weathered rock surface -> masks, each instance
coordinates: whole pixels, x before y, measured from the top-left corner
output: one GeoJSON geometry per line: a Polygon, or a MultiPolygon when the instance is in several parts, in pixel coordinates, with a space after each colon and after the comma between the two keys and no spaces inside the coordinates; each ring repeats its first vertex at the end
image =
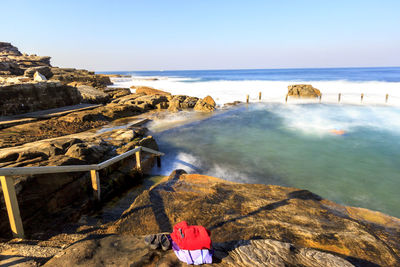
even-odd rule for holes
{"type": "Polygon", "coordinates": [[[43,75],[48,79],[52,77],[53,74],[52,73],[50,67],[46,66],[41,66],[39,67],[32,67],[25,70],[24,75],[24,76],[32,78],[36,72],[38,72],[43,75]]]}
{"type": "MultiPolygon", "coordinates": [[[[92,164],[96,164],[115,156],[122,151],[117,149],[128,145],[132,147],[141,145],[158,150],[157,144],[153,138],[145,136],[146,131],[138,127],[114,130],[102,133],[86,132],[68,137],[64,137],[30,143],[19,147],[0,149],[0,167],[48,166],[58,166],[92,164]]],[[[78,173],[45,174],[41,175],[15,176],[15,182],[16,190],[25,230],[28,235],[35,232],[44,232],[47,228],[54,229],[66,221],[74,221],[83,213],[93,206],[93,200],[89,173],[78,173]]],[[[135,163],[135,158],[131,157],[123,161],[119,162],[100,172],[100,178],[102,199],[108,199],[128,186],[138,182],[138,176],[134,169],[135,163]]],[[[0,237],[8,237],[10,233],[2,192],[0,188],[0,237]]],[[[142,152],[144,160],[150,160],[150,163],[143,162],[142,167],[146,172],[148,165],[153,163],[150,155],[142,152]]]]}
{"type": "Polygon", "coordinates": [[[35,111],[39,110],[48,109],[71,105],[79,104],[81,101],[81,96],[76,88],[53,82],[40,82],[38,83],[25,83],[0,86],[0,115],[3,116],[12,115],[35,111]]]}
{"type": "Polygon", "coordinates": [[[131,94],[131,92],[129,88],[107,88],[103,90],[103,91],[108,94],[110,98],[115,99],[121,97],[126,96],[131,94]]]}
{"type": "Polygon", "coordinates": [[[146,95],[167,95],[171,95],[170,93],[160,90],[152,88],[153,87],[139,86],[132,86],[129,88],[137,90],[135,92],[136,94],[140,94],[142,93],[146,95]]]}
{"type": "MultiPolygon", "coordinates": [[[[59,253],[43,266],[166,266],[189,266],[178,260],[172,250],[166,251],[149,249],[144,242],[144,236],[137,237],[129,235],[120,236],[118,235],[111,235],[111,236],[82,241],[59,253]]],[[[353,266],[351,263],[337,256],[311,249],[305,248],[298,248],[291,244],[272,240],[265,239],[263,240],[245,240],[214,244],[215,255],[213,264],[203,266],[213,266],[224,267],[237,266],[242,267],[265,266],[279,267],[288,266],[332,266],[342,267],[353,266]]]]}
{"type": "Polygon", "coordinates": [[[79,85],[81,86],[77,86],[77,88],[82,97],[82,102],[85,103],[100,104],[104,104],[108,102],[109,100],[109,95],[91,86],[85,85],[79,85]]]}
{"type": "Polygon", "coordinates": [[[199,100],[200,99],[196,97],[192,97],[184,95],[176,95],[172,97],[169,102],[168,109],[169,111],[176,112],[185,109],[189,109],[194,108],[196,104],[199,100]]]}
{"type": "Polygon", "coordinates": [[[291,243],[298,247],[310,248],[338,255],[357,266],[400,266],[400,220],[381,213],[352,207],[345,207],[323,199],[309,191],[270,185],[241,184],[224,181],[216,178],[200,175],[190,174],[182,174],[176,172],[156,186],[137,197],[131,207],[123,214],[118,222],[109,228],[109,233],[142,235],[161,232],[171,232],[173,225],[185,219],[190,224],[200,224],[211,230],[211,237],[214,243],[221,243],[238,240],[271,239],[287,243],[291,243]]]}
{"type": "Polygon", "coordinates": [[[0,42],[0,56],[6,56],[10,55],[17,56],[21,56],[22,54],[18,49],[18,48],[12,45],[11,44],[11,43],[4,42],[0,42]]]}
{"type": "Polygon", "coordinates": [[[194,105],[194,110],[198,111],[207,112],[211,112],[215,110],[216,103],[215,102],[211,96],[208,96],[203,99],[201,99],[198,101],[197,102],[195,106],[194,105]]]}
{"type": "Polygon", "coordinates": [[[71,68],[62,68],[54,67],[50,69],[53,74],[52,79],[57,80],[64,84],[68,84],[72,82],[77,83],[73,86],[82,85],[88,85],[99,89],[103,89],[108,85],[112,85],[110,78],[106,75],[96,74],[93,72],[86,70],[77,69],[71,68]]]}
{"type": "Polygon", "coordinates": [[[132,94],[122,97],[116,99],[111,102],[115,104],[131,105],[135,105],[145,110],[148,110],[157,108],[157,105],[164,103],[167,104],[168,102],[168,98],[167,96],[158,94],[146,95],[143,93],[139,93],[141,94],[132,94]]]}
{"type": "Polygon", "coordinates": [[[315,88],[311,85],[303,84],[298,84],[296,85],[292,85],[288,86],[288,96],[298,97],[303,98],[312,98],[321,96],[321,91],[315,88]]]}

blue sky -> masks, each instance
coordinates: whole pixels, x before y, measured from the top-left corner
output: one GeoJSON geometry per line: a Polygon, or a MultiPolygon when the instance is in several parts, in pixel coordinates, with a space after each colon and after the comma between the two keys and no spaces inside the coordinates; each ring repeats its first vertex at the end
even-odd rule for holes
{"type": "Polygon", "coordinates": [[[400,0],[357,1],[293,0],[268,1],[205,0],[168,0],[114,1],[70,0],[66,1],[22,0],[1,0],[1,14],[0,41],[10,42],[18,47],[23,52],[52,56],[52,64],[57,66],[86,68],[93,70],[143,70],[208,69],[330,67],[400,66],[400,0]]]}

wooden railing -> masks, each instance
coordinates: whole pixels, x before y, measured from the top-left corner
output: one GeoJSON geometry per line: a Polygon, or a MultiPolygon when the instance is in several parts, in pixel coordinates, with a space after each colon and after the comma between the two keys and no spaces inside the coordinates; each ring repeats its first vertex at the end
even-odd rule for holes
{"type": "Polygon", "coordinates": [[[20,175],[51,174],[56,173],[79,172],[83,172],[90,171],[92,186],[94,194],[97,200],[100,200],[101,195],[100,180],[98,171],[135,154],[136,158],[136,169],[141,173],[141,151],[147,152],[157,156],[157,165],[160,166],[161,162],[159,157],[165,155],[163,153],[149,148],[138,146],[133,149],[122,154],[114,157],[99,164],[83,165],[55,166],[27,167],[22,167],[0,168],[0,179],[10,224],[11,229],[14,237],[24,238],[24,231],[17,198],[14,185],[14,178],[11,176],[20,175]]]}

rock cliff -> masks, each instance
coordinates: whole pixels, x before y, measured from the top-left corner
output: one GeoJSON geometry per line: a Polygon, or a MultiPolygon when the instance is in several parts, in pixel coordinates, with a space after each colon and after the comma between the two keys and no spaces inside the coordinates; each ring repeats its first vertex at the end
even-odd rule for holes
{"type": "Polygon", "coordinates": [[[57,82],[31,82],[27,83],[8,84],[4,86],[0,86],[0,116],[6,116],[30,112],[41,110],[61,107],[71,105],[79,104],[82,100],[81,95],[77,89],[73,87],[61,84],[57,82]]]}

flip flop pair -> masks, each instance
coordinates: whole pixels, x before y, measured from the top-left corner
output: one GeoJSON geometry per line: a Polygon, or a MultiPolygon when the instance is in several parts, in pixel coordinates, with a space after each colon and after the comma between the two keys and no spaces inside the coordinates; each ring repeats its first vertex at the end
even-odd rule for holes
{"type": "Polygon", "coordinates": [[[145,243],[150,246],[151,249],[156,249],[160,248],[165,251],[171,248],[171,243],[167,234],[157,234],[155,235],[149,235],[144,238],[145,243]]]}

